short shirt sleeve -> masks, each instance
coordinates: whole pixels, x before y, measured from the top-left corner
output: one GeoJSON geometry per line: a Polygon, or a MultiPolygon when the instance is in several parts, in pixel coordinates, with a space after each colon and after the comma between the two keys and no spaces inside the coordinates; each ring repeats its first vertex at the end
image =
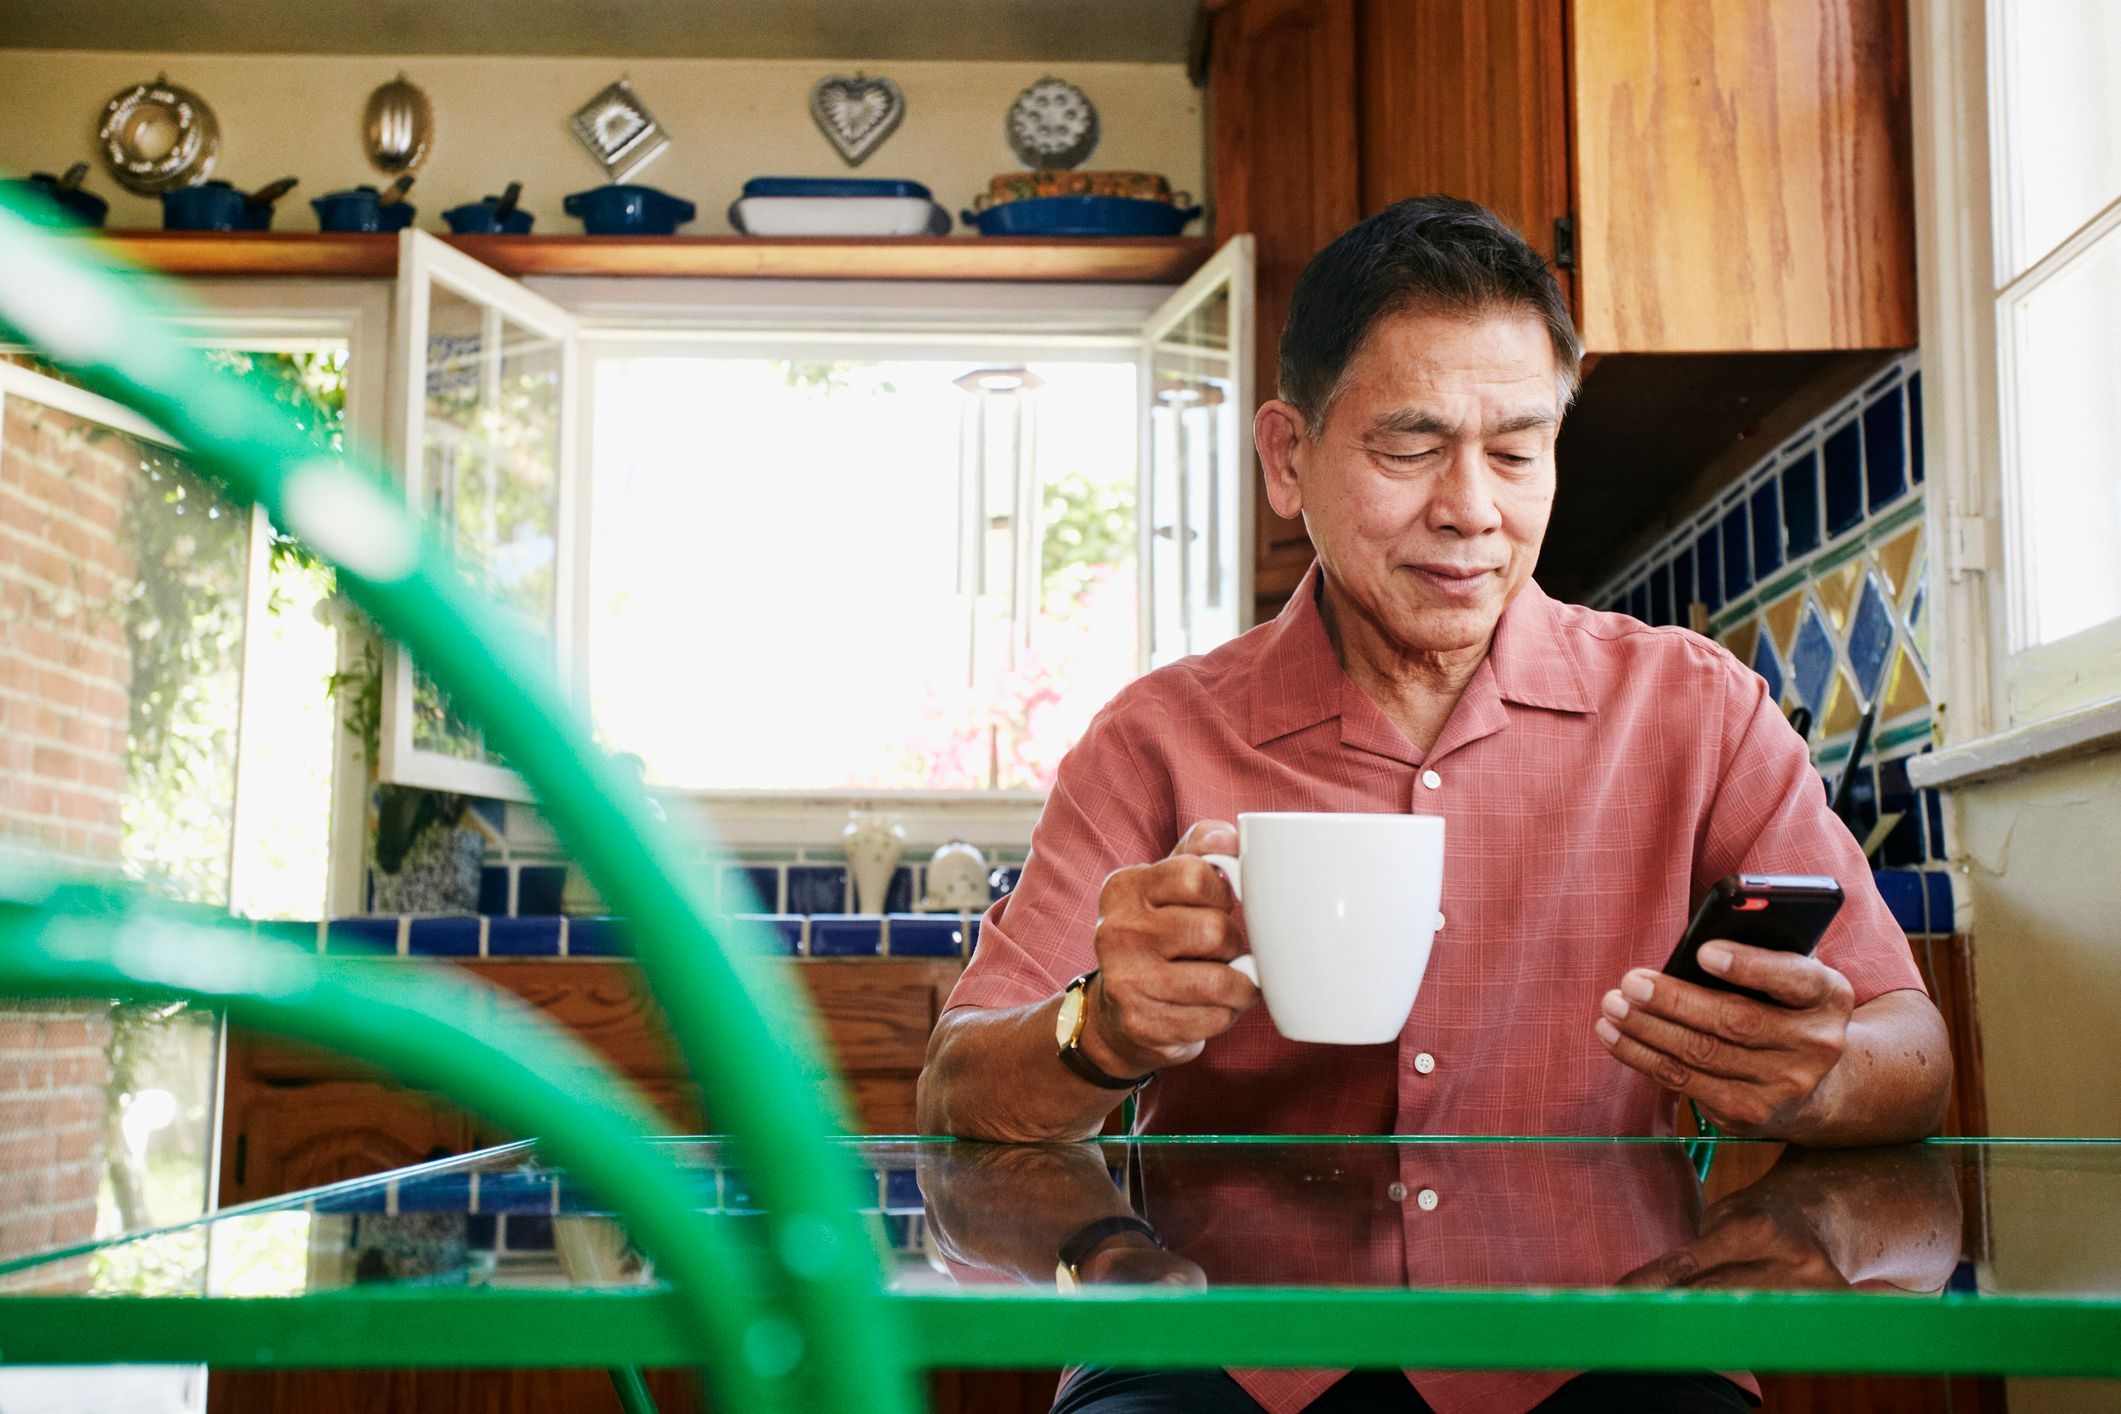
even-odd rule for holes
{"type": "Polygon", "coordinates": [[[1817,957],[1849,978],[1857,1006],[1892,990],[1925,990],[1904,932],[1879,893],[1868,863],[1844,824],[1829,811],[1824,789],[1803,740],[1789,727],[1759,677],[1727,656],[1721,777],[1697,848],[1694,895],[1700,898],[1716,880],[1734,873],[1830,874],[1841,884],[1846,901],[1820,944],[1817,957]]]}
{"type": "Polygon", "coordinates": [[[1011,1007],[1044,1000],[1095,965],[1094,935],[1102,883],[1116,868],[1163,859],[1177,841],[1173,795],[1168,779],[1133,744],[1144,725],[1158,715],[1144,692],[1125,692],[1101,713],[1061,764],[1032,839],[1031,850],[1016,889],[996,902],[983,918],[974,956],[949,997],[947,1006],[1011,1007]]]}

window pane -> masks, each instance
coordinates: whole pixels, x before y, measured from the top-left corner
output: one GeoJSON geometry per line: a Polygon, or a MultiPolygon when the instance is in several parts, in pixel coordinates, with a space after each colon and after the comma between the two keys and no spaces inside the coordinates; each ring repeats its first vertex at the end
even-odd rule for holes
{"type": "MultiPolygon", "coordinates": [[[[560,345],[558,341],[518,326],[495,311],[437,284],[432,288],[422,452],[424,488],[431,513],[453,528],[458,564],[469,580],[543,645],[553,643],[558,513],[560,345]]],[[[423,673],[415,687],[414,745],[454,756],[497,761],[474,728],[459,719],[423,673]]]]}
{"type": "Polygon", "coordinates": [[[2018,576],[2027,644],[2049,643],[2121,615],[2121,398],[2121,232],[2114,232],[2077,261],[2008,306],[2006,316],[2015,365],[2008,399],[2017,494],[2018,576]]]}
{"type": "Polygon", "coordinates": [[[980,384],[973,360],[828,361],[657,355],[598,359],[592,377],[589,684],[598,730],[613,748],[639,753],[656,784],[713,789],[975,789],[1043,786],[1094,711],[1135,673],[1138,605],[1135,558],[1136,366],[1131,362],[1034,364],[980,384]]]}
{"type": "Polygon", "coordinates": [[[2002,241],[2003,283],[2023,272],[2121,194],[2121,83],[2121,7],[2110,0],[1994,0],[2002,42],[1997,62],[2007,132],[1997,196],[2010,216],[2018,239],[2002,241]]]}

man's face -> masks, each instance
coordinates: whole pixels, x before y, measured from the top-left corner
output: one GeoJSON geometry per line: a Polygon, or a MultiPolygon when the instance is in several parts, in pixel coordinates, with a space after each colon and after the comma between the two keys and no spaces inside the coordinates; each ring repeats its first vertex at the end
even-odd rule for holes
{"type": "Polygon", "coordinates": [[[1302,515],[1339,606],[1365,617],[1403,652],[1431,655],[1485,646],[1503,610],[1532,574],[1549,516],[1555,484],[1554,446],[1561,415],[1556,360],[1543,322],[1530,312],[1503,310],[1466,317],[1407,311],[1378,320],[1346,370],[1341,391],[1315,441],[1303,433],[1294,409],[1278,401],[1262,407],[1258,430],[1270,501],[1283,516],[1302,515]]]}

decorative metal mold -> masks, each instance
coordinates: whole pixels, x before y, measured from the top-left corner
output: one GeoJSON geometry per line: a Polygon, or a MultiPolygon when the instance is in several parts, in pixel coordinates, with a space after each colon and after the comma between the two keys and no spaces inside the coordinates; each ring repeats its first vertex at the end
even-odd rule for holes
{"type": "Polygon", "coordinates": [[[837,75],[822,78],[811,91],[810,112],[821,130],[849,166],[859,166],[902,122],[906,105],[902,90],[890,79],[868,77],[858,72],[853,78],[837,75]]]}
{"type": "Polygon", "coordinates": [[[168,82],[165,74],[118,92],[105,104],[98,130],[99,151],[106,169],[123,188],[149,196],[195,185],[209,177],[218,153],[218,124],[210,107],[192,91],[168,82]]]}
{"type": "Polygon", "coordinates": [[[364,150],[372,165],[386,174],[396,175],[416,170],[423,162],[434,138],[433,107],[427,95],[401,72],[395,79],[376,88],[367,99],[362,126],[364,150]]]}
{"type": "Polygon", "coordinates": [[[569,129],[614,182],[625,182],[669,148],[669,135],[633,92],[627,80],[622,79],[606,87],[572,115],[569,129]]]}
{"type": "Polygon", "coordinates": [[[1061,79],[1049,75],[1022,92],[1012,104],[1007,117],[1006,132],[1011,151],[1030,168],[1074,168],[1089,158],[1100,137],[1099,119],[1095,107],[1081,89],[1061,79]]]}

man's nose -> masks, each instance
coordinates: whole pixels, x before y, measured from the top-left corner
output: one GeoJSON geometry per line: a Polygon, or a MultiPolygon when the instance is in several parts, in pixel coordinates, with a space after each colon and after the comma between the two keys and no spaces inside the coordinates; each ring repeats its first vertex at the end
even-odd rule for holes
{"type": "Polygon", "coordinates": [[[1434,487],[1425,518],[1432,531],[1451,531],[1468,538],[1499,530],[1502,520],[1494,492],[1493,480],[1482,449],[1474,445],[1455,449],[1434,487]]]}

